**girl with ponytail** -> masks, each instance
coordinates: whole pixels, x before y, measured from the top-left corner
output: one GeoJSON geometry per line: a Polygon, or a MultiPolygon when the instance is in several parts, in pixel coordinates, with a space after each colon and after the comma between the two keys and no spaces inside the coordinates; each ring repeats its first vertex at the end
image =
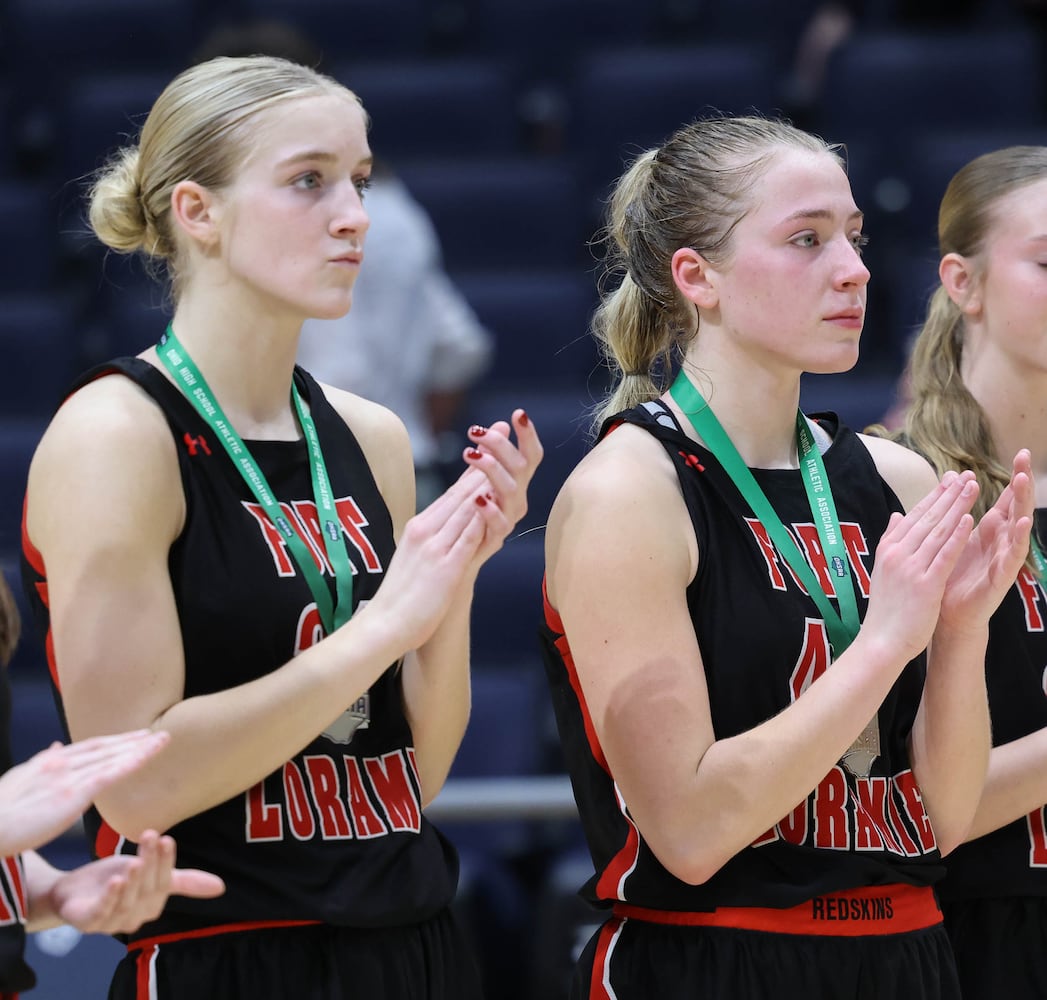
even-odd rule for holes
{"type": "Polygon", "coordinates": [[[981,487],[972,513],[981,517],[1008,488],[1007,457],[1020,448],[1030,451],[1036,510],[1031,545],[997,612],[990,618],[985,666],[993,737],[986,784],[965,841],[949,858],[940,892],[946,925],[955,947],[965,1000],[1011,997],[1022,1000],[1047,996],[1047,676],[1043,673],[1047,658],[1047,567],[1043,555],[1047,532],[1047,161],[1047,146],[1004,147],[972,160],[956,174],[946,189],[939,211],[940,280],[909,362],[911,401],[900,438],[930,460],[940,474],[970,468],[981,487]]]}
{"type": "Polygon", "coordinates": [[[1026,557],[1032,501],[1027,453],[1020,453],[977,527],[971,514],[980,486],[970,470],[937,477],[926,460],[893,442],[854,434],[833,415],[799,413],[801,373],[845,371],[857,362],[869,274],[861,258],[862,220],[836,149],[778,119],[747,117],[695,121],[631,164],[610,200],[607,232],[612,282],[593,325],[617,378],[599,417],[598,441],[565,483],[549,517],[546,547],[544,648],[560,733],[595,870],[583,893],[609,914],[580,957],[572,994],[576,998],[897,998],[957,998],[955,965],[933,890],[944,857],[964,838],[981,793],[991,741],[982,666],[987,622],[1026,557]]]}

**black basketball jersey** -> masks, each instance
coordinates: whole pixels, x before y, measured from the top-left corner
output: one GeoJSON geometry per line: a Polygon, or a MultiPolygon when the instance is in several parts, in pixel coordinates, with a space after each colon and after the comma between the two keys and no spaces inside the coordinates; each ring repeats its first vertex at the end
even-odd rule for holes
{"type": "MultiPolygon", "coordinates": [[[[162,917],[138,931],[136,938],[245,921],[314,920],[346,926],[377,927],[413,923],[431,916],[452,900],[457,880],[457,858],[451,845],[423,816],[411,732],[403,709],[399,665],[392,664],[370,690],[321,733],[284,766],[244,792],[173,827],[180,866],[200,868],[221,875],[228,889],[214,901],[171,896],[162,917]]],[[[164,412],[176,442],[186,508],[185,527],[170,549],[169,566],[184,644],[186,698],[231,688],[272,672],[324,636],[315,600],[292,555],[209,427],[162,373],[141,359],[122,359],[85,374],[80,384],[108,372],[120,371],[141,386],[164,412]]],[[[294,381],[312,409],[354,572],[353,607],[374,597],[394,550],[391,517],[357,441],[310,375],[297,368],[294,381]]],[[[284,512],[308,545],[334,595],[333,578],[320,539],[306,441],[246,441],[284,512]]],[[[22,557],[26,588],[45,636],[49,621],[39,585],[46,582],[46,569],[26,538],[22,557]]],[[[85,821],[96,855],[134,851],[92,810],[85,821]]]]}
{"type": "MultiPolygon", "coordinates": [[[[559,617],[546,601],[546,621],[542,629],[546,667],[574,792],[597,872],[583,891],[593,902],[606,904],[620,900],[651,909],[697,911],[723,906],[787,907],[836,890],[896,882],[925,885],[940,877],[940,855],[910,765],[906,743],[920,699],[925,665],[921,657],[907,666],[879,710],[881,752],[868,779],[856,778],[838,763],[804,801],[701,885],[691,886],[674,877],[658,861],[635,826],[596,738],[559,617]]],[[[675,467],[700,548],[699,569],[686,595],[704,665],[715,735],[720,740],[752,729],[789,706],[830,664],[830,649],[822,616],[715,457],[685,435],[663,405],[654,403],[632,409],[608,422],[603,432],[623,420],[643,428],[660,440],[675,467]]],[[[859,611],[864,618],[875,546],[900,502],[881,478],[866,447],[830,413],[820,419],[834,439],[823,457],[855,577],[859,611]]],[[[823,583],[832,586],[799,470],[753,470],[754,476],[823,583]]]]}
{"type": "MultiPolygon", "coordinates": [[[[24,874],[21,857],[0,858],[0,996],[31,988],[36,982],[34,973],[24,961],[25,939],[25,923],[27,916],[27,901],[24,874]]],[[[10,740],[11,693],[6,669],[0,668],[0,775],[12,766],[10,740]]]]}
{"type": "MultiPolygon", "coordinates": [[[[1031,572],[1024,568],[990,621],[986,661],[986,674],[994,745],[1004,745],[1047,726],[1047,594],[1031,572]]],[[[1047,807],[1042,806],[1026,816],[954,850],[946,860],[947,874],[939,889],[943,900],[1025,895],[1047,896],[1047,807]]],[[[1037,534],[1042,538],[1047,527],[1047,510],[1036,511],[1037,534]]]]}

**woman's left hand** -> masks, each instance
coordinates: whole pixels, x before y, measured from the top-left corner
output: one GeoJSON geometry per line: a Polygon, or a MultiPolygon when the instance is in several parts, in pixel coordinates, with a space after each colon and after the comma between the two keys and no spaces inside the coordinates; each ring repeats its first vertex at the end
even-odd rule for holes
{"type": "Polygon", "coordinates": [[[85,933],[131,933],[143,924],[158,917],[170,895],[210,898],[221,895],[225,888],[223,881],[213,874],[193,869],[175,869],[175,841],[170,837],[147,831],[140,841],[137,856],[116,855],[98,860],[59,875],[50,890],[55,916],[85,933]]]}
{"type": "Polygon", "coordinates": [[[1011,481],[992,508],[986,512],[974,530],[947,584],[943,597],[939,622],[958,631],[974,628],[983,629],[1013,583],[1028,555],[1034,505],[1030,452],[1024,449],[1014,457],[1011,481]]]}
{"type": "Polygon", "coordinates": [[[501,420],[485,428],[474,424],[467,433],[474,447],[465,450],[464,457],[470,468],[463,475],[475,475],[474,469],[480,472],[488,479],[487,501],[496,505],[501,516],[493,523],[488,521],[486,535],[479,553],[479,562],[484,561],[500,548],[508,534],[527,512],[527,488],[543,456],[543,449],[533,424],[521,408],[512,414],[512,426],[501,420]],[[511,430],[515,430],[517,442],[515,446],[510,439],[511,430]]]}

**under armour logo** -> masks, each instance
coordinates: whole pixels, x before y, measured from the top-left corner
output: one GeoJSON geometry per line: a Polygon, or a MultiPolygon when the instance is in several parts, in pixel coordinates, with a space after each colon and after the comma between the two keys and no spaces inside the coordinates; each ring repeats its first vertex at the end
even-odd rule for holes
{"type": "Polygon", "coordinates": [[[186,432],[183,439],[191,457],[196,457],[198,447],[208,456],[212,454],[204,436],[200,435],[197,437],[192,436],[190,433],[186,432]]]}
{"type": "Polygon", "coordinates": [[[685,460],[685,464],[699,472],[704,472],[705,468],[694,454],[685,454],[682,450],[677,453],[685,460]]]}

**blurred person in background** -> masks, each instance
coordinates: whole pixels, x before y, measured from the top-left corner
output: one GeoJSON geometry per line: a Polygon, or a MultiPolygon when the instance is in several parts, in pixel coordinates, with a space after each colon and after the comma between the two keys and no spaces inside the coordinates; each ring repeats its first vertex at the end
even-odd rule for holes
{"type": "Polygon", "coordinates": [[[988,625],[986,672],[993,741],[986,783],[967,839],[947,858],[947,874],[939,889],[946,926],[955,947],[964,1000],[1040,1000],[1047,995],[1047,627],[1047,290],[1047,146],[1015,146],[994,151],[972,160],[955,174],[942,197],[939,215],[940,280],[911,353],[905,379],[909,399],[902,428],[892,436],[929,459],[939,473],[973,469],[981,487],[975,514],[988,510],[1009,482],[1008,457],[1020,448],[1031,452],[1035,504],[1034,527],[1026,561],[988,625]]]}
{"type": "Polygon", "coordinates": [[[1047,6],[1046,0],[1006,0],[1003,6],[989,0],[826,0],[815,6],[798,37],[783,85],[783,99],[790,112],[800,120],[817,105],[820,99],[827,64],[835,51],[867,23],[877,30],[925,31],[938,33],[968,30],[975,26],[980,15],[997,7],[1003,14],[1008,8],[1025,15],[1038,30],[1047,6]]]}

